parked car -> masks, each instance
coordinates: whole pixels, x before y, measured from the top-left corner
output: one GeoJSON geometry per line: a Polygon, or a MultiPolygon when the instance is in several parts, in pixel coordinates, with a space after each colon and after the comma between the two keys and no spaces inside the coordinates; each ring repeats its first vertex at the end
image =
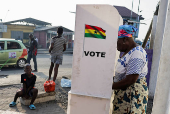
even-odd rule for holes
{"type": "Polygon", "coordinates": [[[21,42],[23,41],[13,39],[11,38],[0,38],[0,66],[5,65],[3,64],[8,65],[17,65],[17,67],[22,67],[20,68],[24,67],[25,63],[26,63],[27,55],[27,50],[23,43],[21,42]]]}

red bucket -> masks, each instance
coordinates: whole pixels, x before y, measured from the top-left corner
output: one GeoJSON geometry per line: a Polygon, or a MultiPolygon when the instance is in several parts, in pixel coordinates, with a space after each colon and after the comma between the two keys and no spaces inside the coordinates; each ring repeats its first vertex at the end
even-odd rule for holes
{"type": "Polygon", "coordinates": [[[47,92],[51,92],[55,91],[55,82],[51,80],[47,81],[44,83],[44,90],[47,92]]]}

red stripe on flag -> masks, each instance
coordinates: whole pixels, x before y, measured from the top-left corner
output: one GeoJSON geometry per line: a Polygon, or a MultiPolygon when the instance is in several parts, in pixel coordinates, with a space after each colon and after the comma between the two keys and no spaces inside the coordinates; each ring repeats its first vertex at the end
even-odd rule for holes
{"type": "Polygon", "coordinates": [[[99,31],[101,31],[105,33],[105,32],[106,31],[101,28],[96,26],[86,25],[85,24],[85,28],[88,29],[96,30],[97,29],[99,31]]]}

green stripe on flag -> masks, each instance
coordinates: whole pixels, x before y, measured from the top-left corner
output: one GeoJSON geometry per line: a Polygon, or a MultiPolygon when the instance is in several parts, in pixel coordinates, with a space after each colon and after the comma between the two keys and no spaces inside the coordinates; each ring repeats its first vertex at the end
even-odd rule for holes
{"type": "Polygon", "coordinates": [[[106,39],[106,36],[104,36],[96,34],[89,33],[85,33],[85,37],[89,37],[101,39],[106,39]]]}

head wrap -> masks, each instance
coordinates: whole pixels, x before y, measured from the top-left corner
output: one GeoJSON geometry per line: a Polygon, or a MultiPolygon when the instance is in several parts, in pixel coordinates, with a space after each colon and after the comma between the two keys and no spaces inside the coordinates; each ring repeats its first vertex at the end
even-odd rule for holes
{"type": "Polygon", "coordinates": [[[119,25],[118,38],[131,37],[132,37],[132,36],[137,30],[138,29],[133,26],[129,25],[121,25],[120,27],[119,25]]]}

